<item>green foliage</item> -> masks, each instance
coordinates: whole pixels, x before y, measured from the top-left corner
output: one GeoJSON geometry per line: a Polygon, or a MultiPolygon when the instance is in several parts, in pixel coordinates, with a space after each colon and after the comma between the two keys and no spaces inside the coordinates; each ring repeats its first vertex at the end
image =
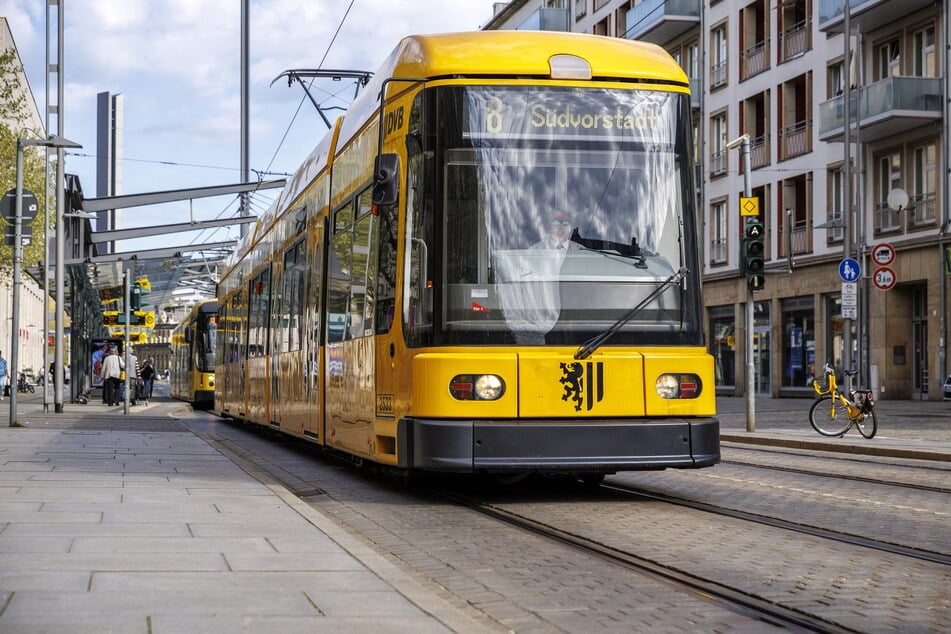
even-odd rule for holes
{"type": "MultiPolygon", "coordinates": [[[[24,123],[29,119],[27,91],[21,80],[22,68],[13,48],[0,53],[0,133],[0,195],[16,187],[16,159],[18,138],[37,138],[37,132],[25,129],[24,123]]],[[[35,195],[39,203],[39,212],[31,224],[33,233],[31,244],[23,249],[23,267],[34,266],[44,258],[46,191],[44,148],[26,147],[23,158],[23,187],[35,195]]],[[[11,276],[14,249],[10,246],[0,245],[0,278],[9,280],[11,276]]],[[[0,227],[12,226],[0,219],[0,227]]]]}

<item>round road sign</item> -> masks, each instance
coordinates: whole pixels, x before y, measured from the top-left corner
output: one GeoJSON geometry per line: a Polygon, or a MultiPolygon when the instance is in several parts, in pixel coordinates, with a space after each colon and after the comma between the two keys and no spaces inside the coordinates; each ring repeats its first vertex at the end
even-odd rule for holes
{"type": "Polygon", "coordinates": [[[873,275],[873,281],[876,287],[882,290],[888,290],[894,287],[897,281],[897,277],[894,271],[890,268],[882,266],[876,269],[873,275]]]}
{"type": "Polygon", "coordinates": [[[883,243],[874,246],[871,253],[873,261],[880,266],[886,266],[892,263],[895,257],[895,250],[889,243],[883,243]]]}

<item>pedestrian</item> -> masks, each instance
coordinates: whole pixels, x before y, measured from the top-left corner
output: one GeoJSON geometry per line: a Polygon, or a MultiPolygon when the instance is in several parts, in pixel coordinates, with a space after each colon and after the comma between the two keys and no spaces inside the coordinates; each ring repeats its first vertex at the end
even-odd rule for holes
{"type": "Polygon", "coordinates": [[[0,401],[2,401],[7,393],[7,388],[6,379],[8,372],[7,362],[2,356],[2,352],[0,352],[0,390],[4,390],[0,394],[0,401]]]}
{"type": "Polygon", "coordinates": [[[124,366],[127,371],[128,380],[121,381],[120,386],[120,401],[124,403],[126,396],[126,388],[127,382],[131,387],[131,392],[129,395],[129,400],[132,406],[136,404],[137,390],[137,383],[139,378],[139,365],[137,357],[134,353],[134,349],[131,346],[128,351],[128,355],[124,366]]]}
{"type": "Polygon", "coordinates": [[[107,350],[103,359],[101,369],[101,376],[104,382],[103,391],[103,396],[104,404],[109,405],[119,405],[119,387],[121,383],[121,376],[124,363],[116,350],[110,347],[107,350]]]}
{"type": "Polygon", "coordinates": [[[148,398],[152,398],[152,393],[155,375],[156,373],[154,366],[154,357],[149,357],[143,366],[140,371],[140,375],[144,383],[144,391],[148,398]]]}

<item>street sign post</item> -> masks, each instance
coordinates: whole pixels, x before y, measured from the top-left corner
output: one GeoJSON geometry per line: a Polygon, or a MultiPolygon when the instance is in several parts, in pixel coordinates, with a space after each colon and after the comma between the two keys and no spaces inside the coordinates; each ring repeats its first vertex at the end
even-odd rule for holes
{"type": "Polygon", "coordinates": [[[894,270],[888,267],[883,266],[876,269],[873,275],[873,281],[876,287],[882,290],[889,290],[894,287],[897,282],[897,276],[894,270]]]}
{"type": "Polygon", "coordinates": [[[839,265],[839,273],[840,277],[843,282],[855,282],[861,277],[861,268],[857,260],[853,258],[844,258],[839,265]]]}
{"type": "Polygon", "coordinates": [[[871,253],[871,256],[874,263],[880,266],[886,266],[892,263],[895,258],[895,250],[889,243],[883,243],[874,246],[871,253]]]}

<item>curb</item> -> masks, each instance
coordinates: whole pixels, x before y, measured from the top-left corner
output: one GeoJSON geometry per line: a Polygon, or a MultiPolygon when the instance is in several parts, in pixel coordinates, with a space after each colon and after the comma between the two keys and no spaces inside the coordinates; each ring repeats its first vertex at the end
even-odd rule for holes
{"type": "Polygon", "coordinates": [[[951,453],[924,449],[914,449],[901,447],[848,444],[835,444],[829,441],[808,440],[787,438],[772,436],[745,436],[726,433],[720,433],[721,442],[731,442],[741,444],[763,445],[810,450],[874,456],[927,460],[943,462],[951,462],[951,453]]]}

